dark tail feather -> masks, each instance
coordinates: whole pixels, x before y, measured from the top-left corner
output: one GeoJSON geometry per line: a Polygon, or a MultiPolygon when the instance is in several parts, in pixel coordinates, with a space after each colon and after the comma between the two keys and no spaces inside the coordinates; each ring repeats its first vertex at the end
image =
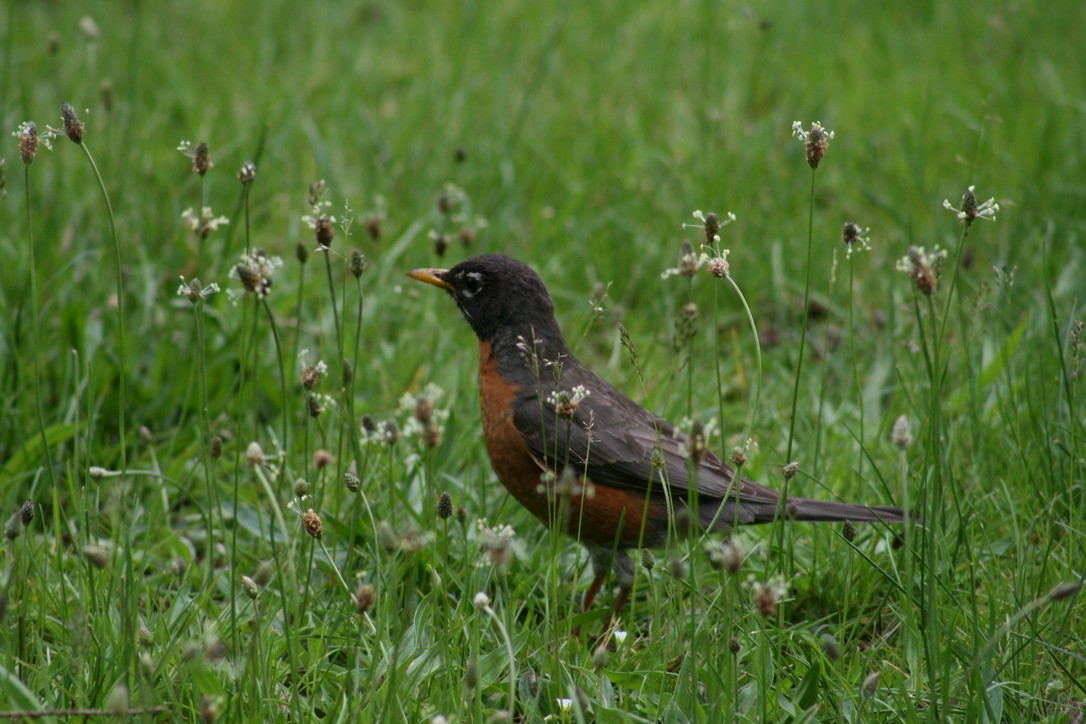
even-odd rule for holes
{"type": "MultiPolygon", "coordinates": [[[[797,498],[790,498],[785,505],[785,516],[791,520],[813,522],[869,522],[902,523],[909,517],[903,509],[891,506],[874,506],[797,498]]],[[[744,501],[741,505],[740,522],[745,524],[750,523],[768,523],[777,519],[778,506],[771,502],[752,502],[744,501]]]]}

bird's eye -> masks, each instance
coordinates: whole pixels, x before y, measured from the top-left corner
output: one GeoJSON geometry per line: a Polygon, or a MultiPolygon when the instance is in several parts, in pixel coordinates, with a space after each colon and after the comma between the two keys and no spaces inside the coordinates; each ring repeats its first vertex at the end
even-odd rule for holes
{"type": "Polygon", "coordinates": [[[483,288],[483,275],[476,272],[468,272],[460,275],[460,291],[463,296],[470,298],[478,294],[483,288]]]}

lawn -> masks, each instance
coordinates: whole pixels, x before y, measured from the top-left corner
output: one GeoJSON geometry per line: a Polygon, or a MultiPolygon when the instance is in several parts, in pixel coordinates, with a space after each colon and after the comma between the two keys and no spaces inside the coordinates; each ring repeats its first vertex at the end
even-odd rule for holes
{"type": "Polygon", "coordinates": [[[1081,71],[1086,18],[1078,2],[748,3],[207,2],[31,3],[0,3],[0,254],[0,520],[0,717],[138,716],[147,721],[1080,721],[1086,712],[1086,566],[1086,310],[1086,78],[1081,71]],[[906,525],[771,522],[724,537],[679,524],[664,548],[637,552],[634,592],[612,627],[604,626],[618,591],[613,578],[586,612],[580,604],[593,576],[586,552],[571,538],[545,528],[501,487],[490,467],[480,427],[477,341],[448,296],[405,276],[413,268],[450,266],[479,252],[514,255],[541,274],[577,358],[636,401],[688,430],[707,430],[706,445],[754,481],[804,497],[909,508],[906,525]],[[818,122],[829,144],[814,168],[803,136],[818,122]],[[713,240],[695,211],[727,220],[713,240]],[[857,224],[860,241],[843,242],[844,224],[857,224]]]}

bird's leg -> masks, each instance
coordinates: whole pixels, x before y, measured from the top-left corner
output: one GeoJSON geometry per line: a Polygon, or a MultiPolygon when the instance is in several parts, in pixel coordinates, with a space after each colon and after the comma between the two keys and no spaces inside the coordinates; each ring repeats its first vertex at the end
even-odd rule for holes
{"type": "Polygon", "coordinates": [[[604,623],[601,639],[605,638],[609,631],[613,620],[617,619],[632,589],[634,581],[634,564],[625,550],[620,549],[614,554],[613,567],[619,587],[619,592],[615,599],[613,609],[604,623]]]}
{"type": "Polygon", "coordinates": [[[582,607],[582,611],[587,611],[591,606],[602,585],[606,579],[606,573],[601,575],[597,575],[594,579],[584,597],[582,607]]]}

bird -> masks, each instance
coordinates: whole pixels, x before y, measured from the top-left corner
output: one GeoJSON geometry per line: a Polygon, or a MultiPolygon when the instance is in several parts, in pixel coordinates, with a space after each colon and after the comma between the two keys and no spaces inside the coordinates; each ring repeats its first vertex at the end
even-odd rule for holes
{"type": "Polygon", "coordinates": [[[687,438],[675,425],[647,410],[593,372],[572,353],[556,319],[553,301],[538,274],[528,265],[507,255],[485,254],[469,258],[448,269],[418,268],[407,273],[410,278],[446,290],[478,338],[479,390],[483,436],[493,470],[508,492],[543,523],[575,537],[587,549],[594,576],[581,605],[587,611],[612,570],[619,588],[614,604],[614,616],[620,612],[634,584],[634,565],[627,550],[661,547],[678,517],[697,521],[703,528],[728,534],[734,526],[770,522],[782,517],[792,520],[902,523],[907,518],[903,509],[788,497],[782,502],[781,493],[736,474],[736,470],[706,449],[692,466],[687,438]]]}

